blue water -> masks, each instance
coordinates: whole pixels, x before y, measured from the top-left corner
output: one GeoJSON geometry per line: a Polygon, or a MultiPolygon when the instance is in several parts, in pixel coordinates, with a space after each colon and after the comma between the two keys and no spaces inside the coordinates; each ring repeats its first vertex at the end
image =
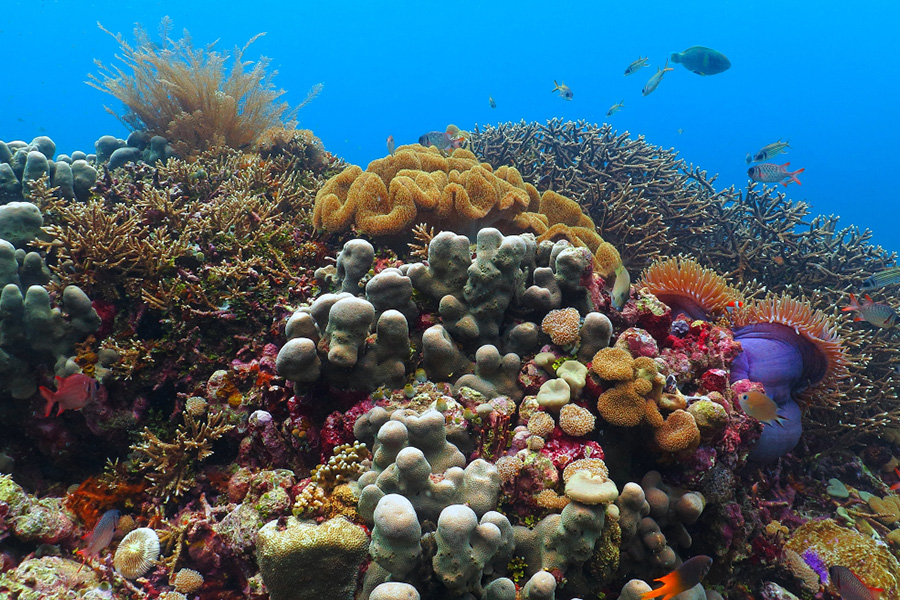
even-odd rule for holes
{"type": "Polygon", "coordinates": [[[0,140],[25,139],[44,133],[56,140],[59,151],[88,150],[102,133],[125,137],[128,131],[102,107],[121,108],[115,99],[83,84],[95,58],[111,64],[119,47],[95,25],[129,35],[138,21],[154,34],[162,16],[170,15],[177,31],[187,27],[198,47],[219,38],[220,50],[242,45],[257,32],[268,32],[246,52],[245,60],[269,55],[289,103],[299,103],[313,83],[324,82],[324,92],[300,113],[300,126],[312,129],[332,152],[361,165],[386,153],[385,138],[392,133],[399,144],[416,141],[420,134],[454,123],[464,129],[480,124],[559,117],[603,122],[609,106],[624,99],[625,108],[609,120],[618,130],[644,135],[649,142],[677,149],[683,158],[719,175],[717,187],[747,185],[745,154],[778,139],[790,139],[792,148],[782,160],[807,170],[798,177],[804,185],[787,187],[790,197],[810,203],[814,213],[841,214],[842,224],[873,228],[875,242],[899,251],[896,167],[900,125],[897,113],[900,73],[896,51],[896,24],[900,18],[899,2],[605,2],[265,2],[95,2],[6,0],[0,22],[0,43],[5,50],[0,102],[0,140]],[[702,78],[676,65],[653,94],[641,97],[643,84],[670,53],[701,44],[726,53],[734,66],[724,74],[702,78]],[[649,54],[651,66],[628,78],[621,75],[630,61],[649,54]],[[568,103],[550,92],[555,78],[573,88],[574,100],[568,103]],[[496,99],[497,109],[489,108],[488,95],[496,99]]]}

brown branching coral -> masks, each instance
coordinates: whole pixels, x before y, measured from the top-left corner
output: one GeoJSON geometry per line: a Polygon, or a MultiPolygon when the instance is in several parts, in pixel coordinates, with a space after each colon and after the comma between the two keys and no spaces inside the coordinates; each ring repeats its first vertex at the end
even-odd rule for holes
{"type": "Polygon", "coordinates": [[[811,308],[833,315],[847,351],[849,376],[818,390],[819,396],[811,402],[806,429],[832,442],[843,435],[844,442],[900,423],[896,390],[900,377],[900,344],[896,335],[839,317],[835,308],[846,302],[845,296],[872,274],[894,263],[898,256],[870,243],[871,231],[839,226],[837,216],[810,217],[808,204],[790,200],[777,189],[752,183],[745,189],[714,189],[715,177],[676,158],[676,153],[614,131],[608,126],[554,119],[547,123],[503,124],[495,127],[475,128],[470,146],[475,154],[492,164],[511,164],[540,191],[552,190],[578,199],[597,225],[598,232],[619,249],[625,264],[634,270],[646,267],[655,257],[683,254],[720,274],[749,296],[763,289],[796,297],[798,288],[811,308]]]}
{"type": "Polygon", "coordinates": [[[174,438],[168,442],[162,440],[147,428],[141,433],[141,441],[130,447],[134,452],[132,460],[135,468],[142,473],[149,485],[147,493],[162,498],[164,503],[180,497],[194,486],[193,474],[199,463],[212,455],[212,444],[232,429],[233,425],[225,423],[225,412],[210,413],[198,418],[186,411],[182,413],[185,422],[177,427],[174,438]]]}
{"type": "MultiPolygon", "coordinates": [[[[268,72],[269,59],[261,58],[248,70],[243,55],[251,43],[264,34],[255,35],[243,48],[235,48],[230,67],[228,54],[213,51],[213,44],[201,49],[194,48],[189,34],[176,41],[168,36],[171,20],[164,18],[160,27],[161,46],[153,43],[140,25],[135,30],[135,46],[130,45],[121,34],[114,34],[99,26],[102,30],[114,37],[120,46],[122,66],[107,66],[97,60],[100,76],[90,74],[88,84],[115,97],[125,105],[127,112],[121,116],[106,108],[132,130],[145,130],[169,139],[181,156],[213,146],[246,148],[267,129],[292,122],[300,106],[290,111],[287,103],[277,101],[285,92],[273,87],[272,80],[276,72],[268,72]]],[[[310,93],[300,107],[316,96],[322,88],[318,84],[310,93]]]]}

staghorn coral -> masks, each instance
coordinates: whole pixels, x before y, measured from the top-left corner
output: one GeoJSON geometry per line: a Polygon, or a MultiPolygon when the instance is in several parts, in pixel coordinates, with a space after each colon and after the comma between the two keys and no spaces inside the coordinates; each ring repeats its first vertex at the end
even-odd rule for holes
{"type": "MultiPolygon", "coordinates": [[[[796,288],[804,289],[811,308],[831,313],[863,279],[893,264],[897,255],[870,243],[872,232],[853,226],[840,227],[838,216],[810,216],[807,203],[790,200],[778,189],[751,182],[745,189],[714,189],[715,177],[676,158],[675,153],[613,131],[609,126],[555,119],[545,124],[524,122],[476,129],[470,139],[472,151],[490,163],[515,165],[524,179],[542,191],[550,189],[579,200],[596,223],[599,234],[617,246],[626,264],[633,268],[645,268],[655,256],[684,254],[741,285],[789,294],[796,288]]],[[[808,430],[820,434],[817,438],[848,443],[867,433],[875,433],[900,423],[900,410],[896,401],[900,355],[896,336],[841,319],[838,330],[846,345],[850,374],[831,389],[820,389],[818,402],[807,412],[808,430]]]]}
{"type": "Polygon", "coordinates": [[[112,36],[120,46],[122,66],[107,66],[98,61],[99,76],[90,74],[88,84],[115,97],[125,105],[127,112],[123,117],[108,109],[132,130],[144,130],[173,141],[179,154],[185,155],[214,146],[226,146],[238,149],[248,147],[266,130],[292,121],[300,107],[314,98],[321,89],[321,83],[315,87],[300,106],[290,111],[285,102],[277,102],[285,91],[275,89],[272,83],[275,72],[267,72],[269,60],[263,57],[247,72],[243,56],[249,45],[263,34],[256,35],[242,48],[235,48],[230,67],[226,67],[229,55],[212,50],[212,45],[197,50],[188,35],[177,41],[167,36],[172,22],[165,17],[160,26],[162,45],[156,45],[139,25],[135,30],[135,46],[130,45],[121,34],[114,34],[99,26],[102,30],[112,36]]]}
{"type": "Polygon", "coordinates": [[[161,498],[166,503],[183,495],[194,486],[193,476],[200,462],[212,455],[212,444],[235,426],[225,423],[225,412],[208,412],[203,420],[199,420],[186,410],[183,414],[184,423],[178,425],[173,440],[168,442],[161,439],[147,428],[141,434],[142,440],[130,447],[134,452],[132,459],[133,466],[150,484],[146,492],[161,498]]]}

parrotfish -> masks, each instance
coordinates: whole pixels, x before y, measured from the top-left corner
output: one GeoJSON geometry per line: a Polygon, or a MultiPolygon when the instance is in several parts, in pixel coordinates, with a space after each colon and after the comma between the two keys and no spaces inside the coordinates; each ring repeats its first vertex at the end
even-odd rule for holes
{"type": "Polygon", "coordinates": [[[56,388],[55,392],[43,386],[38,389],[47,403],[44,417],[49,417],[54,405],[58,404],[57,417],[65,410],[81,410],[88,402],[97,399],[99,384],[95,379],[81,373],[77,373],[63,378],[55,377],[56,388]]]}
{"type": "Polygon", "coordinates": [[[900,283],[900,266],[894,266],[883,270],[873,275],[864,281],[861,287],[861,291],[871,291],[886,286],[900,283]]]}
{"type": "Polygon", "coordinates": [[[681,64],[686,68],[691,71],[702,76],[713,75],[721,73],[729,69],[731,65],[730,61],[724,54],[712,49],[700,46],[693,46],[680,53],[672,53],[670,57],[672,62],[677,64],[681,64]]]}
{"type": "Polygon", "coordinates": [[[663,68],[658,68],[657,72],[649,79],[642,90],[642,95],[646,96],[654,91],[662,80],[666,72],[674,70],[673,68],[668,67],[668,60],[663,68]]]}
{"type": "Polygon", "coordinates": [[[568,101],[571,101],[573,98],[573,92],[570,87],[565,84],[566,83],[558,84],[555,79],[554,82],[555,88],[551,91],[554,92],[559,91],[559,96],[568,101]]]}
{"type": "Polygon", "coordinates": [[[429,132],[420,136],[419,143],[423,146],[428,147],[433,145],[440,150],[447,151],[447,150],[461,148],[468,137],[468,133],[459,129],[454,125],[449,125],[445,132],[435,131],[429,132]]]}
{"type": "Polygon", "coordinates": [[[624,100],[620,102],[613,105],[608,111],[606,117],[610,117],[619,111],[624,105],[624,100]]]}
{"type": "Polygon", "coordinates": [[[492,109],[495,109],[496,107],[496,103],[492,96],[489,96],[489,104],[492,109]]]}
{"type": "Polygon", "coordinates": [[[866,586],[852,570],[844,566],[835,565],[829,568],[829,574],[832,582],[839,592],[842,600],[875,600],[884,589],[866,586]]]}
{"type": "Polygon", "coordinates": [[[747,164],[751,164],[753,162],[761,162],[770,160],[779,154],[786,153],[786,149],[790,148],[789,141],[783,142],[779,139],[778,141],[766,145],[752,156],[748,153],[746,160],[747,164]]]}
{"type": "Polygon", "coordinates": [[[756,391],[749,391],[739,395],[738,401],[744,413],[765,424],[771,426],[775,424],[783,425],[788,418],[778,415],[778,405],[770,398],[766,394],[756,391]]]}
{"type": "Polygon", "coordinates": [[[805,171],[805,167],[789,173],[787,169],[790,164],[789,162],[782,165],[777,165],[773,163],[765,163],[751,167],[748,171],[748,175],[752,181],[767,183],[776,183],[781,182],[786,187],[792,181],[801,186],[801,182],[796,178],[796,175],[805,171]],[[785,183],[783,179],[790,179],[785,183]]]}
{"type": "Polygon", "coordinates": [[[624,75],[627,76],[633,74],[642,68],[646,66],[649,60],[649,57],[639,57],[639,59],[635,60],[625,69],[624,75]]]}
{"type": "Polygon", "coordinates": [[[854,321],[866,321],[871,324],[881,328],[892,328],[898,323],[898,316],[894,309],[887,304],[874,302],[867,294],[862,301],[858,301],[854,295],[850,293],[850,304],[841,310],[845,312],[850,311],[858,311],[859,314],[854,318],[854,321]]]}
{"type": "Polygon", "coordinates": [[[87,533],[84,537],[87,541],[86,547],[75,552],[84,559],[96,556],[109,545],[113,537],[120,515],[119,510],[107,510],[97,522],[91,532],[87,533]]]}
{"type": "Polygon", "coordinates": [[[629,300],[630,294],[630,275],[623,265],[621,265],[615,269],[616,278],[611,295],[611,304],[617,310],[621,311],[629,300]]]}
{"type": "Polygon", "coordinates": [[[393,156],[395,152],[395,148],[396,148],[394,139],[392,135],[389,135],[387,139],[387,148],[390,155],[393,156]]]}
{"type": "Polygon", "coordinates": [[[673,597],[697,585],[708,572],[714,559],[705,555],[698,555],[686,561],[669,574],[655,580],[663,583],[662,587],[642,594],[641,600],[645,600],[662,596],[662,600],[669,600],[673,597]]]}

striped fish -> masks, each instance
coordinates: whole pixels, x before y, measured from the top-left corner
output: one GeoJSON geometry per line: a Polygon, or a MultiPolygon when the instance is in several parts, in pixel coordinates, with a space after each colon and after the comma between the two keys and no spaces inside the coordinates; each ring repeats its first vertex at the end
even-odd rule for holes
{"type": "Polygon", "coordinates": [[[893,328],[897,323],[899,318],[896,312],[887,304],[874,302],[867,294],[862,301],[858,301],[854,295],[850,293],[850,304],[846,307],[842,308],[842,311],[858,311],[859,314],[854,318],[854,321],[865,321],[880,328],[893,328]]]}
{"type": "Polygon", "coordinates": [[[861,291],[868,292],[886,286],[900,283],[900,266],[895,266],[886,269],[875,274],[865,280],[861,287],[861,291]]]}
{"type": "Polygon", "coordinates": [[[789,142],[782,142],[780,139],[776,142],[768,144],[761,149],[754,155],[753,160],[755,162],[761,162],[770,160],[779,154],[786,153],[786,149],[790,147],[789,142]]]}

